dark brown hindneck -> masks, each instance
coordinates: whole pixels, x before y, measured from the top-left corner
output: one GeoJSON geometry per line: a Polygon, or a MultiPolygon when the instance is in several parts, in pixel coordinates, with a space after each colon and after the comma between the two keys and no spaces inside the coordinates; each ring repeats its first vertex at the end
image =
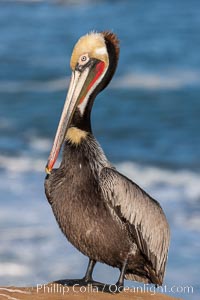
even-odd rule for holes
{"type": "MultiPolygon", "coordinates": [[[[76,110],[73,116],[70,127],[75,127],[86,132],[91,133],[92,133],[91,123],[91,119],[90,118],[92,105],[91,104],[91,108],[87,106],[85,110],[85,112],[83,116],[81,114],[78,108],[76,110]]],[[[89,102],[91,101],[90,99],[89,102]]]]}

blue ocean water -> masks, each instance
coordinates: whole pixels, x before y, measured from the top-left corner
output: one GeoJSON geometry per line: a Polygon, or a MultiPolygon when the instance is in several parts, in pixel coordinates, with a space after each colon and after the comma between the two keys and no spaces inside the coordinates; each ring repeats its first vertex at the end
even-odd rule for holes
{"type": "MultiPolygon", "coordinates": [[[[69,60],[74,44],[80,36],[92,30],[100,30],[110,29],[119,35],[121,46],[120,59],[117,72],[110,86],[98,96],[94,105],[92,117],[94,133],[111,161],[116,165],[119,170],[136,182],[161,203],[165,211],[170,224],[172,237],[165,279],[169,295],[171,286],[178,286],[180,291],[173,295],[185,299],[199,299],[200,241],[200,162],[199,158],[200,148],[199,130],[200,126],[200,38],[200,4],[198,0],[148,1],[50,1],[0,1],[0,192],[0,285],[33,285],[67,277],[81,277],[88,260],[67,242],[60,232],[45,197],[43,188],[44,168],[52,143],[64,101],[70,75],[69,60]],[[181,292],[181,287],[193,286],[193,293],[181,292]]],[[[100,280],[115,282],[119,272],[111,268],[99,265],[94,276],[100,280]]]]}

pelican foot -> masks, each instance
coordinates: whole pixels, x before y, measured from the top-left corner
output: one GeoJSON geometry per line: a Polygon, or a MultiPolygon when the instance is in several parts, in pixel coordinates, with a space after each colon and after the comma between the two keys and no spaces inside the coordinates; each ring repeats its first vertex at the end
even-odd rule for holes
{"type": "Polygon", "coordinates": [[[75,285],[86,286],[95,282],[96,281],[90,280],[85,279],[85,277],[81,279],[64,279],[58,280],[53,283],[55,283],[67,286],[73,286],[75,285]]]}
{"type": "Polygon", "coordinates": [[[102,292],[114,294],[119,293],[123,291],[123,286],[118,284],[119,283],[113,284],[107,284],[92,280],[88,280],[84,278],[80,279],[65,279],[54,281],[54,283],[64,285],[62,286],[66,286],[73,287],[76,292],[79,288],[80,290],[82,286],[86,287],[87,285],[87,291],[94,292],[102,292]]]}

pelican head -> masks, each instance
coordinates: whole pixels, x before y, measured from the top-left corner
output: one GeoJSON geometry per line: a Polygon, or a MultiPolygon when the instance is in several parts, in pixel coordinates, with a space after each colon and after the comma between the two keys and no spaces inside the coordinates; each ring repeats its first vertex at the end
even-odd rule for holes
{"type": "Polygon", "coordinates": [[[72,74],[66,99],[56,134],[51,152],[47,163],[46,170],[48,174],[51,172],[59,153],[68,129],[72,124],[74,115],[78,115],[79,120],[85,120],[90,114],[91,108],[95,97],[99,92],[105,88],[110,81],[115,71],[117,65],[119,53],[119,43],[117,37],[111,32],[92,32],[80,38],[76,44],[73,50],[70,63],[72,74]]]}

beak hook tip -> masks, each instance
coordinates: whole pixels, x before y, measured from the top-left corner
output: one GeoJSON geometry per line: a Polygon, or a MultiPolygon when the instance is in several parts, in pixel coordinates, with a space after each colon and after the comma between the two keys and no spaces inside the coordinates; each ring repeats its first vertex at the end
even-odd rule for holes
{"type": "Polygon", "coordinates": [[[48,167],[48,163],[45,168],[45,171],[48,176],[49,174],[50,176],[52,169],[48,167]]]}

